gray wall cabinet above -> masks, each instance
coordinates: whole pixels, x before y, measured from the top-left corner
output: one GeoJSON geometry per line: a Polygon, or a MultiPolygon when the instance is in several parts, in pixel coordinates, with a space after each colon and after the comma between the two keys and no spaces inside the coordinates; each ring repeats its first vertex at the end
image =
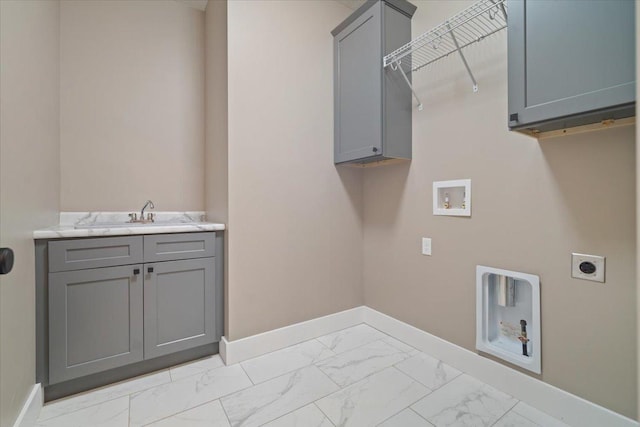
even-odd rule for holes
{"type": "Polygon", "coordinates": [[[332,31],[334,38],[334,160],[335,164],[350,163],[363,164],[393,159],[411,159],[412,122],[411,91],[401,75],[383,67],[383,59],[385,55],[409,42],[411,37],[411,19],[416,7],[403,0],[370,0],[332,31]]]}
{"type": "Polygon", "coordinates": [[[630,0],[598,0],[588,1],[558,0],[553,2],[529,0],[508,0],[508,97],[509,128],[533,134],[601,122],[605,120],[627,118],[635,115],[635,2],[630,0]]]}

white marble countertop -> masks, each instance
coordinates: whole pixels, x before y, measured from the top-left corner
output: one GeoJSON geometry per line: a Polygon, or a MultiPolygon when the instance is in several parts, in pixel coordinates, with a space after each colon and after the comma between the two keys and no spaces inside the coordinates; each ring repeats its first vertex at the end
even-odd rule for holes
{"type": "Polygon", "coordinates": [[[127,226],[125,222],[129,221],[128,212],[60,212],[60,224],[54,226],[33,231],[33,239],[46,239],[92,237],[134,235],[176,233],[210,231],[218,231],[225,230],[225,224],[206,222],[204,212],[155,212],[155,222],[151,224],[144,224],[127,226]],[[118,222],[118,226],[109,226],[118,222]],[[104,223],[104,228],[100,225],[104,223]]]}

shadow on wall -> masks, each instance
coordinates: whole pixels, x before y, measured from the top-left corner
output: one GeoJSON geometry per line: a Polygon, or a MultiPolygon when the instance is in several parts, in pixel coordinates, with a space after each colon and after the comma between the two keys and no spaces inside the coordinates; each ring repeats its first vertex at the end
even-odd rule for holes
{"type": "Polygon", "coordinates": [[[340,166],[336,165],[336,171],[339,177],[344,190],[348,197],[353,211],[357,212],[360,220],[361,221],[363,217],[363,208],[362,171],[356,168],[352,168],[347,166],[340,166]]]}
{"type": "Polygon", "coordinates": [[[412,162],[408,161],[402,163],[386,165],[363,170],[369,184],[366,188],[367,194],[365,197],[376,197],[376,193],[385,199],[385,204],[377,204],[375,210],[366,211],[366,221],[367,227],[388,226],[395,224],[398,217],[400,208],[403,204],[407,187],[407,180],[412,162]]]}
{"type": "MultiPolygon", "coordinates": [[[[635,224],[635,170],[634,125],[620,128],[540,140],[540,148],[559,192],[560,199],[570,214],[572,230],[578,237],[598,242],[614,239],[618,235],[622,224],[635,224]]],[[[630,229],[621,232],[626,235],[634,230],[630,229]]]]}

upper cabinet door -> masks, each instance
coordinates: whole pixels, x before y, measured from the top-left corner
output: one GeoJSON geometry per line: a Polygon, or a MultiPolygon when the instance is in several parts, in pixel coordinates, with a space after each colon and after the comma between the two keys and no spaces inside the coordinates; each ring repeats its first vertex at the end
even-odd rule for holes
{"type": "MultiPolygon", "coordinates": [[[[516,129],[552,121],[560,121],[554,128],[566,127],[561,120],[602,111],[614,112],[612,119],[634,115],[633,104],[635,100],[635,53],[634,0],[594,0],[586,1],[564,0],[549,1],[529,0],[508,0],[509,127],[516,129]],[[627,112],[617,116],[615,112],[626,108],[627,112]]],[[[577,125],[597,122],[605,116],[572,124],[577,125]]]]}
{"type": "Polygon", "coordinates": [[[335,101],[334,144],[334,163],[339,163],[382,155],[382,57],[381,3],[376,3],[334,37],[334,97],[335,101]]]}

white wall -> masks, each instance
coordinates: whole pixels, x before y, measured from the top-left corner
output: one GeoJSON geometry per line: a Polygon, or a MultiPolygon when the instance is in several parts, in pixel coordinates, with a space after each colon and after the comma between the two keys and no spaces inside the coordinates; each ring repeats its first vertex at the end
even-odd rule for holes
{"type": "Polygon", "coordinates": [[[362,192],[360,170],[337,169],[333,164],[333,59],[331,30],[352,11],[337,3],[321,0],[300,2],[284,1],[232,1],[228,3],[228,192],[229,196],[228,247],[228,338],[232,340],[357,306],[362,304],[362,192]]]}
{"type": "Polygon", "coordinates": [[[0,427],[12,426],[35,382],[35,266],[32,230],[58,223],[60,186],[59,135],[59,3],[55,1],[3,1],[0,6],[0,247],[11,247],[15,253],[15,264],[12,273],[0,277],[0,427]]]}
{"type": "Polygon", "coordinates": [[[65,1],[61,5],[61,114],[61,206],[64,211],[111,210],[139,210],[146,199],[153,199],[158,210],[204,210],[204,13],[174,1],[99,1],[65,1]]]}

